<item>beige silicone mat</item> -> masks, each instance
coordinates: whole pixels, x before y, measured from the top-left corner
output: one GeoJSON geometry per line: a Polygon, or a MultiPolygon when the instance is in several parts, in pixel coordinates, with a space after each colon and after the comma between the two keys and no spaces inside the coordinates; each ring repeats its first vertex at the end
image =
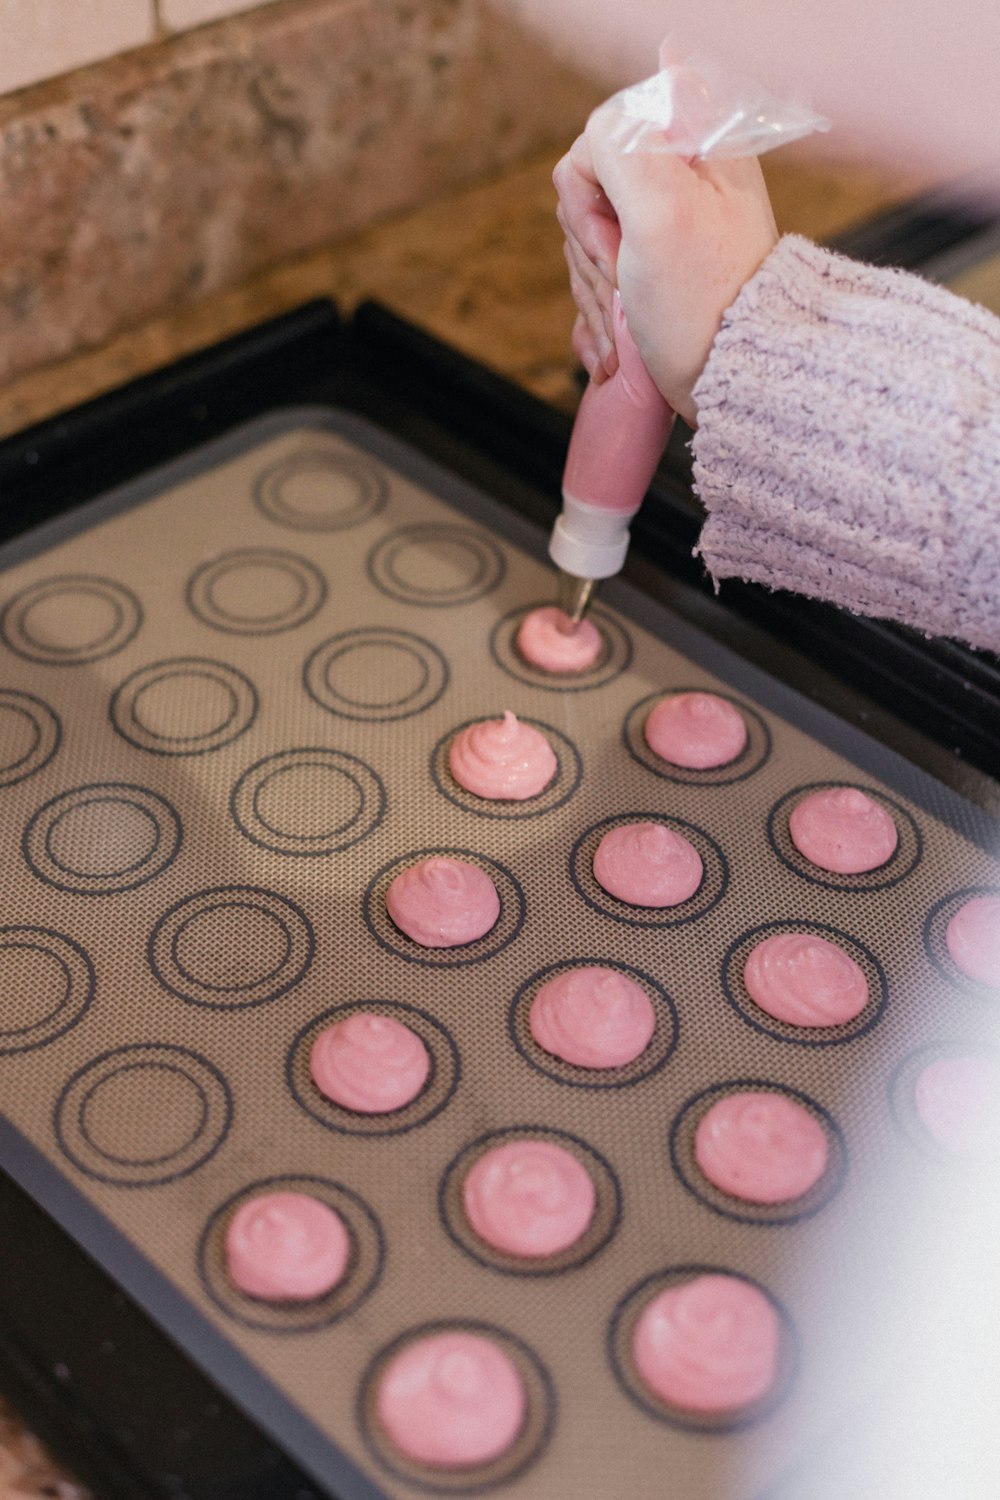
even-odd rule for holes
{"type": "Polygon", "coordinates": [[[552,595],[553,579],[533,531],[359,421],[309,414],[266,422],[22,545],[3,576],[0,624],[0,1096],[8,1121],[2,1159],[331,1492],[346,1499],[492,1490],[527,1500],[750,1498],[807,1442],[823,1378],[818,1309],[864,1278],[875,1296],[892,1275],[892,1234],[873,1261],[862,1200],[880,1174],[942,1169],[910,1106],[915,1059],[985,1038],[990,998],[951,967],[940,938],[949,913],[971,889],[1000,889],[1000,866],[963,832],[959,800],[619,585],[594,612],[607,646],[598,667],[578,680],[549,681],[521,664],[511,642],[521,613],[552,595]],[[701,1430],[660,1410],[629,1369],[628,1330],[642,1299],[689,1266],[721,1267],[756,1280],[779,1304],[787,1337],[778,1397],[739,1431],[701,1430]],[[414,1329],[437,1324],[488,1326],[515,1356],[531,1392],[528,1425],[511,1454],[487,1470],[435,1476],[393,1456],[370,1420],[368,1399],[381,1352],[414,1329]],[[561,1263],[524,1270],[477,1245],[456,1203],[461,1167],[483,1139],[514,1130],[565,1140],[594,1175],[600,1203],[595,1231],[561,1263]],[[830,1132],[832,1167],[816,1192],[789,1210],[756,1210],[709,1188],[690,1159],[690,1131],[711,1092],[736,1080],[755,1080],[804,1098],[830,1132]],[[289,1311],[235,1295],[221,1270],[220,1237],[235,1201],[276,1178],[314,1191],[344,1213],[355,1241],[351,1275],[328,1299],[289,1311]],[[640,1062],[597,1081],[537,1051],[523,1023],[535,986],[554,965],[585,961],[620,965],[644,984],[658,1012],[657,1034],[640,1062]],[[304,1059],[318,1027],[361,1005],[403,1016],[427,1042],[436,1065],[426,1092],[401,1115],[363,1120],[325,1102],[310,1085],[304,1059]],[[754,934],[786,924],[823,933],[855,955],[870,977],[870,1007],[843,1031],[804,1035],[764,1017],[741,990],[741,958],[754,934]],[[496,929],[468,948],[425,952],[385,918],[383,889],[403,864],[427,850],[459,851],[492,873],[504,907],[496,929]],[[609,819],[659,817],[693,839],[707,867],[701,890],[680,908],[639,914],[602,895],[588,868],[593,846],[609,819]],[[560,759],[556,783],[531,804],[484,805],[451,784],[440,753],[458,725],[509,708],[545,729],[560,759]],[[833,781],[863,786],[892,812],[901,838],[891,863],[865,878],[826,877],[797,857],[786,834],[789,811],[805,788],[833,781]],[[701,685],[731,696],[751,729],[744,757],[718,773],[673,773],[643,748],[641,721],[656,694],[701,685]],[[830,1268],[831,1237],[847,1247],[830,1268]]]}

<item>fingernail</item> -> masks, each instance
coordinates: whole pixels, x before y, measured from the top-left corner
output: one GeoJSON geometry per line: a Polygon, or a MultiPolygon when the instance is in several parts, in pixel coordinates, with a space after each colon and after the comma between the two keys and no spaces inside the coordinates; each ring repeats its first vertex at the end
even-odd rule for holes
{"type": "Polygon", "coordinates": [[[602,333],[596,339],[598,352],[602,363],[606,364],[614,355],[615,351],[615,347],[612,341],[607,335],[602,333]]]}

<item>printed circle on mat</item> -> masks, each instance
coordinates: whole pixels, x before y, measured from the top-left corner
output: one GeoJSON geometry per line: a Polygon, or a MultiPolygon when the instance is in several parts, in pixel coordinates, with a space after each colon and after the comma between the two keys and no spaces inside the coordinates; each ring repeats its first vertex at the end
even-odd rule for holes
{"type": "Polygon", "coordinates": [[[876,956],[858,940],[837,928],[816,922],[785,920],[761,924],[745,932],[732,943],[723,958],[721,980],[725,998],[741,1017],[757,1031],[777,1039],[811,1047],[822,1047],[848,1042],[868,1032],[883,1016],[888,1000],[888,983],[884,968],[876,956]],[[864,974],[868,990],[868,1002],[852,1019],[841,1024],[821,1027],[794,1025],[771,1015],[755,1004],[748,991],[744,979],[745,964],[753,950],[765,940],[779,933],[815,936],[838,947],[849,956],[864,974]]]}
{"type": "Polygon", "coordinates": [[[62,739],[61,724],[57,714],[45,703],[30,693],[9,689],[0,689],[0,788],[21,782],[43,768],[56,754],[62,739]]]}
{"type": "Polygon", "coordinates": [[[558,674],[544,671],[532,665],[521,656],[516,644],[518,632],[525,617],[551,601],[539,601],[532,604],[520,606],[502,617],[493,628],[489,642],[491,653],[498,666],[510,676],[527,685],[559,693],[584,691],[604,686],[626,671],[632,662],[633,650],[631,639],[621,624],[614,616],[597,606],[590,608],[587,617],[596,627],[602,636],[603,648],[592,666],[578,673],[558,674]]]}
{"type": "Polygon", "coordinates": [[[503,579],[506,569],[505,557],[498,545],[486,533],[463,525],[447,523],[423,523],[397,529],[381,539],[368,555],[367,568],[369,579],[381,592],[404,603],[429,607],[445,607],[469,603],[492,592],[503,579]]]}
{"type": "Polygon", "coordinates": [[[729,881],[728,864],[721,848],[708,833],[682,819],[655,813],[636,811],[606,818],[586,829],[577,839],[570,854],[569,867],[570,878],[577,892],[591,908],[628,926],[673,928],[698,919],[714,908],[726,893],[729,881]],[[610,830],[638,822],[657,823],[680,835],[692,845],[700,857],[703,868],[702,881],[691,897],[674,906],[663,908],[638,907],[611,895],[597,882],[593,870],[594,857],[601,840],[610,830]]]}
{"type": "Polygon", "coordinates": [[[134,784],[107,782],[75,787],[49,800],[32,815],[22,838],[22,849],[28,865],[41,880],[58,889],[81,894],[108,895],[135,888],[155,878],[173,862],[181,845],[182,829],[178,813],[160,794],[134,784]]]}
{"type": "Polygon", "coordinates": [[[64,575],[40,581],[10,599],[0,615],[0,635],[11,650],[24,659],[47,665],[76,665],[95,661],[118,652],[134,637],[144,619],[141,604],[131,590],[113,580],[87,575],[64,575]]]}
{"type": "Polygon", "coordinates": [[[154,975],[165,989],[182,1000],[213,1009],[247,1008],[274,1001],[297,985],[307,972],[315,952],[315,937],[307,915],[295,902],[275,892],[246,884],[210,888],[180,900],[161,916],[151,932],[147,956],[154,975]]]}
{"type": "Polygon", "coordinates": [[[328,711],[348,719],[366,722],[388,722],[410,717],[432,706],[443,694],[450,676],[446,659],[434,644],[408,631],[377,627],[348,631],[326,640],[312,652],[304,668],[304,686],[312,699],[328,711]]]}
{"type": "Polygon", "coordinates": [[[0,1055],[9,1055],[41,1048],[65,1033],[82,1018],[93,998],[96,981],[94,966],[86,951],[74,939],[48,928],[28,925],[0,925],[0,1055]]]}
{"type": "MultiPolygon", "coordinates": [[[[534,1277],[554,1275],[583,1266],[600,1253],[611,1240],[621,1220],[622,1205],[620,1184],[612,1167],[601,1154],[578,1136],[544,1126],[515,1126],[484,1135],[464,1146],[448,1165],[439,1185],[438,1198],[439,1215],[449,1237],[476,1263],[511,1275],[534,1277]],[[533,1256],[510,1253],[486,1241],[471,1224],[462,1198],[466,1177],[485,1156],[496,1149],[517,1142],[543,1142],[560,1148],[586,1172],[594,1191],[594,1209],[586,1226],[574,1241],[551,1255],[533,1256]]],[[[536,1189],[541,1199],[551,1192],[551,1184],[544,1183],[536,1189]]]]}
{"type": "MultiPolygon", "coordinates": [[[[670,1130],[669,1149],[673,1167],[686,1189],[702,1203],[724,1217],[742,1223],[764,1225],[778,1225],[794,1223],[819,1211],[839,1191],[846,1169],[846,1146],[842,1132],[828,1112],[813,1099],[798,1090],[765,1080],[740,1079],[723,1082],[704,1089],[687,1100],[675,1118],[670,1130]],[[819,1127],[826,1139],[826,1160],[822,1171],[808,1189],[794,1197],[766,1203],[726,1191],[711,1180],[699,1164],[696,1154],[696,1137],[700,1124],[715,1106],[737,1094],[774,1094],[796,1105],[819,1127]]],[[[766,1158],[766,1144],[756,1140],[757,1156],[766,1158]]]]}
{"type": "Polygon", "coordinates": [[[540,793],[520,801],[485,798],[467,790],[457,782],[449,767],[449,752],[454,738],[470,726],[484,721],[479,719],[466,721],[450,730],[437,742],[430,756],[430,772],[437,789],[450,801],[467,811],[486,818],[502,820],[518,820],[539,816],[563,806],[578,789],[583,773],[583,763],[577,747],[566,735],[545,722],[525,716],[518,716],[519,722],[542,733],[556,757],[556,772],[540,793]]]}
{"type": "MultiPolygon", "coordinates": [[[[979,903],[1000,903],[1000,891],[997,887],[978,886],[961,889],[940,899],[929,912],[923,927],[924,949],[935,968],[953,987],[980,998],[997,1000],[1000,996],[1000,969],[996,974],[994,982],[986,983],[965,973],[952,955],[948,939],[949,928],[964,909],[989,909],[979,903]]],[[[993,947],[1000,946],[1000,931],[993,940],[993,947]]]]}
{"type": "Polygon", "coordinates": [[[220,1204],[211,1214],[200,1236],[197,1252],[198,1273],[205,1291],[219,1308],[243,1327],[279,1334],[305,1333],[329,1326],[350,1315],[368,1298],[380,1279],[385,1262],[385,1236],[376,1214],[359,1195],[341,1183],[316,1177],[291,1175],[266,1178],[249,1184],[220,1204]],[[231,1282],[226,1270],[225,1235],[233,1215],[253,1197],[277,1191],[305,1194],[334,1211],[348,1231],[350,1250],[346,1271],[340,1280],[323,1295],[307,1301],[269,1301],[246,1295],[231,1282]]]}
{"type": "Polygon", "coordinates": [[[211,752],[235,740],[251,726],[258,712],[258,697],[252,682],[244,674],[226,663],[204,658],[175,658],[152,663],[127,677],[113,693],[108,709],[114,729],[133,746],[160,755],[196,755],[211,752]]]}
{"type": "Polygon", "coordinates": [[[363,916],[369,931],[381,947],[408,962],[435,968],[457,967],[485,961],[504,949],[518,936],[524,923],[526,906],[523,890],[516,878],[505,866],[487,856],[461,848],[432,847],[414,851],[398,858],[382,868],[371,881],[363,896],[363,916]],[[393,923],[386,910],[386,894],[394,879],[405,870],[433,856],[470,863],[490,876],[499,898],[499,915],[490,930],[474,941],[448,948],[427,948],[408,937],[393,923]]]}
{"type": "Polygon", "coordinates": [[[326,579],[315,565],[294,553],[258,548],[230,551],[200,566],[187,582],[186,599],[193,613],[207,626],[227,633],[249,635],[269,635],[292,629],[308,621],[319,611],[327,597],[326,579]]]}
{"type": "Polygon", "coordinates": [[[460,1074],[460,1056],[452,1035],[442,1023],[413,1005],[385,1000],[362,1000],[332,1007],[313,1018],[295,1035],[286,1059],[286,1081],[294,1099],[318,1123],[339,1134],[378,1137],[405,1133],[431,1120],[445,1108],[455,1092],[460,1074]],[[343,1107],[320,1092],[312,1078],[310,1061],[313,1045],[322,1031],[358,1013],[380,1014],[399,1021],[418,1036],[428,1052],[430,1067],[421,1091],[407,1105],[388,1113],[365,1113],[343,1107]]]}
{"type": "MultiPolygon", "coordinates": [[[[652,1418],[672,1426],[708,1434],[730,1432],[754,1424],[770,1414],[786,1396],[796,1373],[797,1353],[793,1324],[788,1314],[768,1289],[752,1278],[718,1266],[691,1264],[665,1268],[633,1286],[617,1304],[610,1320],[607,1337],[608,1357],[616,1380],[630,1400],[652,1418]],[[725,1410],[705,1411],[685,1409],[662,1400],[647,1383],[636,1364],[634,1345],[642,1316],[661,1294],[694,1282],[703,1277],[723,1277],[748,1286],[770,1306],[777,1326],[777,1352],[773,1377],[768,1388],[757,1400],[725,1410]]],[[[697,1351],[691,1350],[692,1370],[699,1361],[697,1351]]]]}
{"type": "Polygon", "coordinates": [[[811,883],[829,889],[862,893],[890,888],[910,875],[922,857],[923,841],[919,826],[907,809],[875,787],[855,788],[848,782],[818,782],[797,787],[780,798],[768,815],[767,830],[769,842],[783,864],[811,883]],[[898,837],[896,848],[885,863],[867,872],[842,874],[822,868],[804,856],[793,843],[789,829],[789,820],[796,807],[817,792],[839,789],[860,790],[893,819],[898,837]]]}
{"type": "Polygon", "coordinates": [[[362,1377],[357,1396],[357,1421],[368,1451],[385,1470],[419,1490],[440,1494],[475,1495],[508,1483],[520,1476],[540,1457],[552,1434],[556,1412],[556,1393],[549,1373],[533,1350],[518,1337],[495,1325],[478,1321],[458,1320],[428,1323],[407,1330],[378,1352],[362,1377]],[[395,1359],[419,1343],[452,1333],[462,1333],[487,1340],[507,1358],[519,1378],[524,1394],[524,1415],[519,1429],[508,1446],[492,1460],[472,1466],[436,1466],[407,1457],[393,1442],[378,1416],[378,1401],[381,1384],[395,1359]]]}
{"type": "Polygon", "coordinates": [[[516,992],[508,1013],[508,1030],[518,1052],[535,1069],[557,1082],[589,1090],[616,1089],[637,1083],[660,1070],[675,1051],[679,1035],[678,1014],[673,1000],[657,981],[643,971],[615,960],[591,958],[571,959],[549,965],[533,974],[516,992]],[[652,1004],[655,1020],[653,1033],[645,1049],[631,1063],[607,1068],[591,1068],[570,1063],[542,1048],[533,1036],[530,1023],[531,1010],[538,992],[546,982],[559,974],[592,966],[612,969],[641,986],[652,1004]]]}
{"type": "Polygon", "coordinates": [[[312,532],[335,532],[355,526],[369,519],[382,509],[388,497],[389,489],[384,473],[372,460],[317,450],[292,455],[267,468],[256,480],[253,491],[255,504],[269,519],[294,530],[312,532]]]}
{"type": "Polygon", "coordinates": [[[625,746],[632,758],[659,777],[677,783],[705,787],[727,785],[747,779],[763,766],[771,754],[772,738],[768,726],[760,714],[743,700],[718,691],[695,687],[680,687],[648,695],[632,706],[625,719],[622,733],[625,746]],[[745,746],[731,762],[712,768],[700,770],[675,765],[655,753],[645,739],[645,724],[649,714],[658,703],[682,694],[708,692],[737,709],[746,727],[747,735],[745,746]]]}
{"type": "Polygon", "coordinates": [[[995,1053],[969,1042],[949,1041],[929,1043],[904,1057],[895,1070],[889,1084],[890,1106],[896,1122],[912,1143],[925,1153],[950,1163],[980,1161],[994,1148],[998,1104],[1000,1106],[1000,1061],[995,1053]]]}
{"type": "Polygon", "coordinates": [[[230,1130],[233,1110],[231,1091],[222,1074],[208,1059],[187,1048],[170,1044],[138,1043],[104,1052],[76,1071],[61,1090],[55,1106],[54,1125],[59,1146],[73,1164],[93,1179],[124,1187],[146,1187],[173,1181],[194,1172],[214,1155],[230,1130]]]}
{"type": "Polygon", "coordinates": [[[370,766],[351,754],[322,747],[306,747],[274,753],[249,766],[236,783],[230,798],[230,811],[239,830],[255,844],[279,854],[301,856],[325,856],[354,846],[375,831],[386,814],[386,792],[380,777],[370,766]]]}

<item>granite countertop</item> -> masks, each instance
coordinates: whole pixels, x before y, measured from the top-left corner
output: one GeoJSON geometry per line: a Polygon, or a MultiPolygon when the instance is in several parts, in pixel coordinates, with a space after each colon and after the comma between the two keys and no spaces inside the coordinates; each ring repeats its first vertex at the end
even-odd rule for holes
{"type": "MultiPolygon", "coordinates": [[[[372,297],[555,404],[571,410],[579,399],[569,335],[574,318],[554,209],[551,169],[561,150],[556,146],[495,177],[305,257],[278,265],[262,276],[169,317],[146,324],[100,348],[30,374],[0,389],[0,437],[10,434],[312,298],[329,295],[345,311],[372,297]]],[[[779,228],[823,240],[927,185],[916,180],[890,179],[876,169],[840,166],[793,147],[764,162],[779,228]]],[[[0,1500],[88,1500],[87,1492],[57,1467],[9,1409],[0,1401],[0,1500]]]]}

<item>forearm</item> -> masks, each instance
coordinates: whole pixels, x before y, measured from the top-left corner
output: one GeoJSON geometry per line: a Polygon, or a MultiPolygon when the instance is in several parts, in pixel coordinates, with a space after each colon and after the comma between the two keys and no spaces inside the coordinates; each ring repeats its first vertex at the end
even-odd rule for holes
{"type": "Polygon", "coordinates": [[[858,265],[791,236],[780,243],[730,307],[695,392],[700,423],[694,444],[696,488],[709,513],[698,548],[714,578],[736,576],[821,597],[853,609],[1000,651],[1000,323],[989,314],[913,276],[858,265]]]}

